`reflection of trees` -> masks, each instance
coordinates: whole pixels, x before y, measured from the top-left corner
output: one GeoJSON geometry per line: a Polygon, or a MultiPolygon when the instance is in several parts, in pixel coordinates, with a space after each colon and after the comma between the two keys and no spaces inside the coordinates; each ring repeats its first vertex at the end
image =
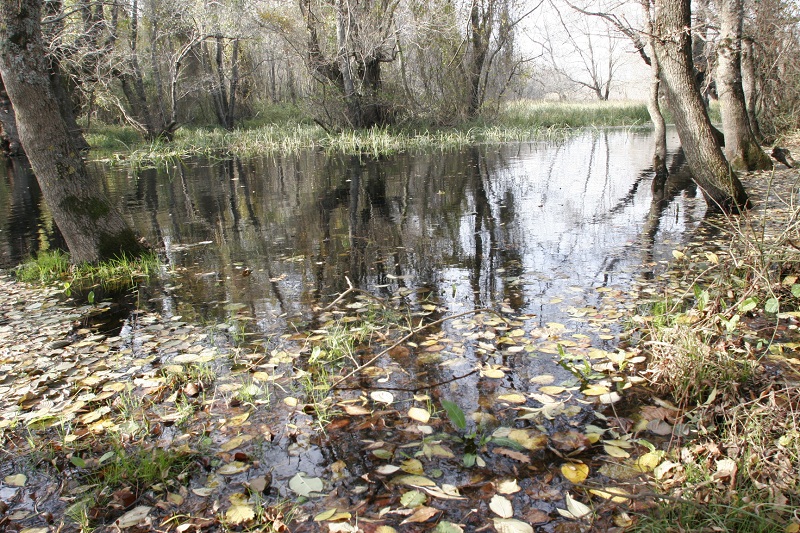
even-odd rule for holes
{"type": "MultiPolygon", "coordinates": [[[[645,264],[653,262],[654,252],[656,237],[666,210],[673,200],[684,192],[691,197],[695,197],[697,193],[696,185],[692,179],[691,174],[685,164],[685,157],[682,150],[675,154],[669,166],[669,173],[665,176],[657,173],[654,177],[652,183],[652,198],[649,211],[640,238],[643,254],[643,260],[645,264]]],[[[652,277],[652,272],[645,272],[646,277],[652,277]]]]}
{"type": "Polygon", "coordinates": [[[4,158],[5,177],[0,185],[0,199],[3,211],[6,215],[5,222],[2,226],[2,240],[0,240],[0,265],[7,267],[13,266],[42,249],[59,249],[66,250],[66,245],[57,227],[53,222],[44,205],[38,183],[25,157],[4,158]]]}

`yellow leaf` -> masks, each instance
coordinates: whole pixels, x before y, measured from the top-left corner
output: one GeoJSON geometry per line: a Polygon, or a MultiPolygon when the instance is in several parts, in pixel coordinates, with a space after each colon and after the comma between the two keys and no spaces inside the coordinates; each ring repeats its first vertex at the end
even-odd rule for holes
{"type": "Polygon", "coordinates": [[[11,486],[18,487],[23,487],[27,481],[27,477],[23,474],[17,474],[13,475],[5,476],[4,481],[5,483],[11,486]]]}
{"type": "Polygon", "coordinates": [[[401,463],[400,468],[405,472],[409,474],[416,475],[422,475],[424,471],[423,466],[420,460],[412,458],[405,460],[401,463]]]}
{"type": "Polygon", "coordinates": [[[509,432],[508,437],[511,440],[517,443],[523,447],[531,451],[537,451],[545,448],[547,444],[547,436],[543,434],[533,432],[523,429],[516,429],[509,432]]]}
{"type": "Polygon", "coordinates": [[[577,484],[582,483],[588,476],[590,470],[588,465],[580,463],[567,463],[561,466],[561,472],[564,477],[572,483],[577,484]]]}
{"type": "Polygon", "coordinates": [[[660,451],[652,451],[654,452],[649,452],[636,459],[635,466],[640,472],[648,472],[654,470],[659,464],[664,453],[660,451]]]}
{"type": "Polygon", "coordinates": [[[600,385],[593,384],[581,391],[584,395],[591,396],[599,396],[610,393],[610,391],[607,387],[600,385]]]}
{"type": "Polygon", "coordinates": [[[552,395],[556,395],[561,393],[567,390],[563,387],[559,386],[543,386],[539,388],[539,391],[545,394],[552,395]]]}
{"type": "Polygon", "coordinates": [[[614,487],[609,487],[601,490],[599,489],[590,489],[589,492],[593,494],[602,498],[610,500],[616,503],[621,503],[629,500],[629,494],[621,489],[614,487]]]}
{"type": "Polygon", "coordinates": [[[673,257],[678,260],[685,258],[685,254],[682,252],[677,250],[673,250],[672,253],[673,257]]]}
{"type": "Polygon", "coordinates": [[[496,368],[488,368],[481,370],[481,374],[485,377],[495,379],[501,379],[505,377],[505,373],[501,370],[496,368]]]}
{"type": "Polygon", "coordinates": [[[422,487],[428,486],[429,487],[436,486],[436,483],[429,479],[425,477],[417,475],[406,475],[402,476],[398,476],[392,479],[392,483],[407,485],[407,486],[422,487]]]}
{"type": "Polygon", "coordinates": [[[252,435],[248,435],[240,435],[231,439],[220,446],[220,450],[223,452],[228,452],[233,450],[245,443],[248,442],[254,438],[252,435]]]}
{"type": "Polygon", "coordinates": [[[604,444],[604,449],[607,454],[613,457],[620,458],[627,458],[631,455],[620,447],[608,444],[604,444]]]}
{"type": "Polygon", "coordinates": [[[425,409],[420,408],[416,407],[411,407],[408,412],[408,416],[412,419],[420,422],[424,424],[428,422],[430,418],[430,413],[425,409]]]}
{"type": "Polygon", "coordinates": [[[313,519],[316,522],[320,522],[325,521],[329,519],[335,515],[337,510],[336,508],[333,508],[322,512],[316,515],[313,519]]]}
{"type": "MultiPolygon", "coordinates": [[[[252,505],[247,502],[237,499],[235,504],[232,504],[225,514],[225,518],[228,523],[236,525],[249,521],[255,518],[255,511],[252,505]]],[[[232,503],[234,500],[232,497],[231,499],[232,503]]]]}
{"type": "Polygon", "coordinates": [[[522,404],[526,403],[527,399],[524,395],[517,393],[511,393],[509,394],[504,394],[497,397],[498,400],[507,402],[511,403],[522,404]]]}

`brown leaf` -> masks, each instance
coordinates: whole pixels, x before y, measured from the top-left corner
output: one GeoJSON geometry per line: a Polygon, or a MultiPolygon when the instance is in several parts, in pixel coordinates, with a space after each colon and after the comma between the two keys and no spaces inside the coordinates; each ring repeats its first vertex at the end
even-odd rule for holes
{"type": "Polygon", "coordinates": [[[523,453],[518,452],[507,448],[497,447],[493,449],[493,453],[500,455],[503,455],[512,459],[528,464],[530,464],[531,460],[529,456],[523,453]]]}
{"type": "Polygon", "coordinates": [[[574,431],[556,432],[551,438],[554,445],[558,450],[569,453],[573,451],[589,447],[591,444],[588,438],[584,434],[574,431]]]}
{"type": "Polygon", "coordinates": [[[401,524],[412,523],[420,523],[425,522],[431,518],[435,515],[440,512],[438,509],[432,507],[426,506],[423,506],[416,508],[413,514],[401,522],[401,524]]]}

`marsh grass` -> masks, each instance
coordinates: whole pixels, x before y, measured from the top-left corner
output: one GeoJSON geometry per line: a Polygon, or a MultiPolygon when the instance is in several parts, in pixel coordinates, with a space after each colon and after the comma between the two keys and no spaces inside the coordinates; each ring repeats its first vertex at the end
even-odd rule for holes
{"type": "Polygon", "coordinates": [[[679,254],[689,285],[682,298],[677,296],[657,306],[659,313],[650,320],[645,345],[650,355],[646,376],[655,391],[676,401],[682,414],[679,425],[693,430],[686,439],[676,437],[667,455],[677,466],[660,484],[667,495],[656,512],[639,520],[634,531],[720,531],[753,532],[784,531],[797,520],[796,509],[800,501],[800,389],[779,366],[767,373],[767,366],[791,363],[784,355],[784,343],[798,340],[797,330],[783,320],[800,315],[800,252],[795,244],[800,236],[800,208],[794,202],[796,183],[779,183],[773,173],[751,183],[764,207],[741,216],[707,220],[723,247],[712,252],[702,247],[679,254]]]}
{"type": "Polygon", "coordinates": [[[178,164],[181,158],[193,156],[218,157],[230,156],[247,157],[278,153],[289,154],[308,149],[316,149],[339,153],[378,156],[407,151],[449,150],[477,144],[532,141],[561,139],[577,129],[623,126],[646,126],[649,122],[645,104],[640,102],[606,102],[550,103],[530,101],[515,101],[507,104],[495,115],[474,120],[452,127],[443,127],[419,121],[391,127],[378,127],[362,130],[327,131],[307,118],[296,108],[263,110],[255,119],[246,121],[241,128],[231,131],[216,128],[184,127],[178,130],[173,141],[135,142],[135,132],[126,135],[117,127],[95,127],[88,137],[92,146],[103,150],[97,155],[101,161],[138,167],[178,164]],[[111,155],[109,149],[118,151],[111,155]]]}
{"type": "Polygon", "coordinates": [[[24,282],[45,285],[62,284],[67,293],[91,290],[95,286],[99,286],[105,290],[111,292],[134,287],[139,280],[146,279],[158,272],[161,266],[159,258],[154,254],[145,254],[137,259],[125,256],[102,262],[95,265],[86,263],[75,265],[70,263],[68,254],[59,250],[45,250],[38,253],[36,257],[24,262],[13,271],[18,279],[24,282]]]}

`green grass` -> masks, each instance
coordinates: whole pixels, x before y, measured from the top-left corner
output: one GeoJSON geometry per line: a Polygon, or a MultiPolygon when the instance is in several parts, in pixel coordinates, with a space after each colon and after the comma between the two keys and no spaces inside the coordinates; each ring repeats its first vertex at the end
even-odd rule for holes
{"type": "Polygon", "coordinates": [[[107,290],[117,290],[121,288],[134,286],[138,280],[148,278],[159,270],[161,263],[156,254],[146,254],[138,258],[122,257],[92,265],[87,263],[76,265],[70,263],[68,254],[59,250],[45,250],[17,267],[14,272],[17,278],[23,282],[49,285],[61,283],[68,290],[84,290],[98,285],[107,290]]]}
{"type": "Polygon", "coordinates": [[[265,108],[240,128],[230,132],[220,128],[183,127],[177,131],[173,142],[135,142],[135,131],[127,138],[118,128],[102,127],[93,129],[88,138],[93,147],[101,151],[98,157],[101,161],[146,166],[174,163],[184,157],[195,156],[217,157],[232,155],[246,157],[272,153],[294,153],[307,149],[320,149],[332,152],[375,156],[414,150],[426,151],[458,148],[478,144],[560,139],[576,129],[593,127],[642,126],[650,123],[646,108],[643,102],[605,102],[549,103],[529,101],[518,101],[507,104],[496,116],[480,118],[455,127],[444,128],[430,123],[412,122],[400,126],[330,132],[315,124],[298,109],[290,106],[265,108]],[[109,154],[107,149],[115,149],[115,154],[109,154]]]}

